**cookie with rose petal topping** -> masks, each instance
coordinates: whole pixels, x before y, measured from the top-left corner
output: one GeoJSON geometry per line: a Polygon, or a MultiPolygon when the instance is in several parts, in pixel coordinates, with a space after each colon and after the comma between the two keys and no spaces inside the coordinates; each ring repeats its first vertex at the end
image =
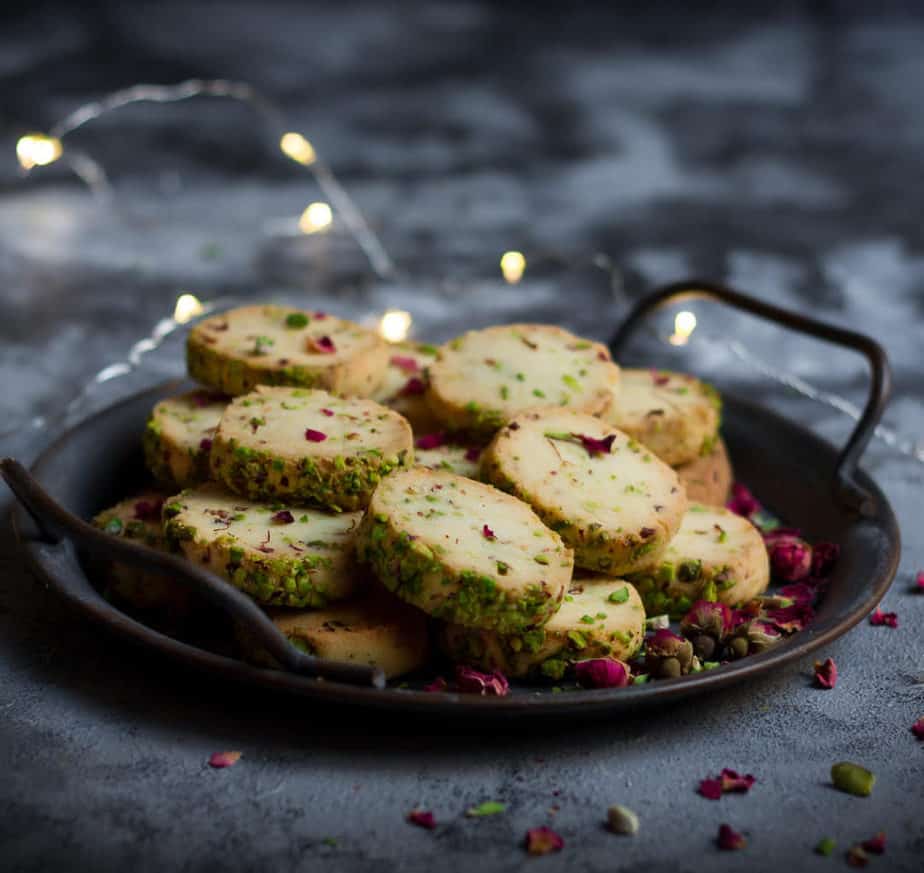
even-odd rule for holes
{"type": "Polygon", "coordinates": [[[511,678],[535,674],[558,680],[573,661],[608,657],[624,661],[634,656],[644,639],[645,613],[641,599],[633,586],[625,581],[602,575],[584,574],[573,579],[559,611],[543,626],[517,634],[505,635],[481,629],[449,624],[440,629],[440,646],[451,660],[486,670],[499,670],[511,678]]]}
{"type": "Polygon", "coordinates": [[[583,569],[618,576],[654,565],[680,526],[688,500],[675,472],[638,442],[594,416],[566,410],[540,410],[522,414],[500,430],[483,454],[481,469],[483,478],[529,503],[575,552],[575,564],[583,569]]]}
{"type": "MultiPolygon", "coordinates": [[[[172,624],[182,621],[191,608],[191,598],[187,588],[164,575],[145,571],[134,566],[111,561],[105,567],[107,580],[106,595],[118,604],[124,604],[138,610],[155,613],[172,624]]],[[[113,536],[121,537],[157,550],[167,551],[169,547],[161,525],[161,511],[166,495],[163,491],[148,489],[122,501],[102,511],[93,518],[94,526],[113,536]]]]}
{"type": "Polygon", "coordinates": [[[356,540],[361,561],[370,565],[383,584],[402,599],[437,618],[464,625],[496,629],[503,633],[518,632],[543,624],[559,609],[574,567],[572,555],[559,536],[545,526],[528,505],[492,487],[452,473],[416,468],[386,476],[374,493],[356,540]]]}
{"type": "Polygon", "coordinates": [[[671,465],[686,464],[711,453],[718,437],[721,415],[721,401],[718,392],[711,386],[690,375],[662,370],[624,369],[618,394],[602,417],[608,422],[644,444],[662,460],[671,465]]]}
{"type": "Polygon", "coordinates": [[[163,510],[165,536],[172,547],[194,562],[208,568],[263,604],[297,607],[318,607],[354,594],[362,578],[355,561],[355,538],[361,515],[357,512],[334,514],[308,509],[254,502],[229,493],[215,482],[168,499],[163,510]]]}
{"type": "Polygon", "coordinates": [[[401,415],[366,398],[341,398],[320,390],[259,386],[253,393],[235,398],[223,413],[213,437],[210,462],[213,476],[234,492],[253,499],[280,499],[320,506],[333,511],[363,509],[379,481],[393,470],[413,464],[413,443],[410,425],[401,415]]]}
{"type": "Polygon", "coordinates": [[[352,322],[324,314],[271,305],[254,305],[234,309],[202,320],[189,332],[186,348],[188,372],[192,378],[218,391],[231,395],[245,394],[258,385],[280,385],[324,389],[342,395],[370,396],[381,383],[389,357],[389,346],[377,333],[352,322]]]}
{"type": "Polygon", "coordinates": [[[669,613],[676,616],[685,614],[695,600],[719,601],[732,606],[739,606],[764,592],[769,584],[770,572],[767,550],[761,534],[749,520],[723,508],[692,503],[684,517],[680,529],[655,566],[629,577],[638,589],[650,614],[669,613]]]}
{"type": "Polygon", "coordinates": [[[174,491],[204,482],[210,478],[209,457],[213,433],[230,398],[204,389],[199,389],[173,397],[166,398],[155,405],[148,420],[142,440],[146,465],[157,480],[174,491]]]}
{"type": "Polygon", "coordinates": [[[428,369],[437,356],[437,346],[408,341],[389,345],[390,355],[382,383],[372,396],[376,401],[397,411],[409,421],[415,433],[426,433],[440,430],[439,424],[429,407],[425,395],[429,380],[428,369]]]}
{"type": "Polygon", "coordinates": [[[707,455],[699,456],[695,460],[675,467],[678,476],[685,487],[689,501],[722,507],[727,503],[734,477],[730,459],[724,441],[718,436],[714,449],[707,455]]]}
{"type": "Polygon", "coordinates": [[[430,382],[427,399],[434,414],[449,429],[491,434],[525,409],[541,407],[563,407],[594,414],[604,412],[611,403],[620,381],[620,371],[604,345],[574,335],[558,326],[537,324],[513,324],[470,331],[440,347],[436,359],[429,368],[430,382]]]}
{"type": "Polygon", "coordinates": [[[320,658],[382,668],[387,678],[394,678],[424,666],[429,656],[429,632],[427,616],[421,611],[409,606],[388,592],[377,587],[366,594],[316,610],[270,610],[270,617],[282,633],[298,648],[320,658]]]}

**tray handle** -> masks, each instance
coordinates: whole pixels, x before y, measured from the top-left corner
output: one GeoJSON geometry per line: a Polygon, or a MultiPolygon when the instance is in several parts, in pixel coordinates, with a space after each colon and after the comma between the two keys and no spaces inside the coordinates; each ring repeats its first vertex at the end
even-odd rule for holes
{"type": "Polygon", "coordinates": [[[652,312],[672,303],[690,299],[705,299],[714,300],[790,329],[858,352],[866,357],[870,370],[870,387],[864,410],[837,459],[833,484],[836,498],[845,506],[867,517],[874,513],[873,497],[856,483],[855,475],[859,461],[881,418],[891,394],[891,369],[884,349],[871,337],[813,319],[796,312],[772,305],[715,282],[685,279],[657,289],[638,302],[617,330],[609,344],[616,359],[643,320],[652,312]]]}
{"type": "Polygon", "coordinates": [[[380,668],[321,659],[302,652],[292,645],[254,601],[221,578],[181,557],[106,534],[69,512],[52,498],[22,464],[11,458],[0,460],[0,474],[36,524],[43,542],[51,547],[67,539],[93,554],[177,578],[243,625],[273,658],[289,671],[328,680],[382,688],[385,684],[384,675],[380,668]]]}

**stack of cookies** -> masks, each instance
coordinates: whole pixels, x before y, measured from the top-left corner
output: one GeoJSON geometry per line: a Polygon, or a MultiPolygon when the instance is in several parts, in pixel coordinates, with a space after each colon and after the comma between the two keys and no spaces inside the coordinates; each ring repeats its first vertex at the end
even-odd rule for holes
{"type": "MultiPolygon", "coordinates": [[[[362,326],[324,314],[272,306],[252,306],[206,319],[191,330],[187,345],[188,372],[205,387],[156,404],[143,439],[147,465],[164,490],[160,517],[154,492],[123,502],[96,517],[103,529],[180,553],[212,570],[262,604],[293,644],[320,657],[378,665],[392,678],[422,667],[428,659],[432,637],[453,661],[518,677],[562,678],[574,662],[594,658],[630,659],[643,643],[646,614],[681,614],[700,597],[736,605],[765,590],[770,576],[762,540],[750,523],[722,509],[733,475],[719,432],[720,400],[713,388],[690,376],[660,371],[619,369],[604,346],[550,325],[517,324],[470,331],[440,347],[409,343],[390,345],[362,326]]],[[[182,612],[186,601],[168,588],[119,569],[111,579],[112,595],[137,608],[182,612]]]]}

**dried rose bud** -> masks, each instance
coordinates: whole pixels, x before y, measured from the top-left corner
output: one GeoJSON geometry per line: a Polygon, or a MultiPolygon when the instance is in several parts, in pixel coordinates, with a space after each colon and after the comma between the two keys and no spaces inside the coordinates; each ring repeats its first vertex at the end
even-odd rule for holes
{"type": "Polygon", "coordinates": [[[789,582],[795,582],[805,578],[809,575],[812,564],[812,550],[810,545],[804,541],[795,537],[785,536],[774,539],[773,545],[768,545],[771,570],[774,577],[789,582]]]}
{"type": "Polygon", "coordinates": [[[835,787],[842,791],[858,796],[870,796],[875,780],[875,774],[859,765],[849,762],[839,762],[831,767],[831,778],[835,787]]]}
{"type": "Polygon", "coordinates": [[[683,635],[689,638],[702,634],[711,637],[717,642],[723,642],[732,629],[732,616],[730,608],[725,603],[701,600],[697,600],[681,621],[680,628],[683,635]]]}
{"type": "Polygon", "coordinates": [[[575,675],[578,684],[585,688],[609,688],[624,687],[630,684],[630,672],[628,667],[623,663],[617,660],[606,658],[598,658],[579,661],[574,664],[575,675]]]}
{"type": "Polygon", "coordinates": [[[689,673],[693,659],[693,647],[690,641],[678,635],[667,629],[659,629],[647,638],[646,645],[645,666],[648,673],[655,677],[662,678],[672,678],[689,673]]]}
{"type": "Polygon", "coordinates": [[[820,688],[831,689],[835,687],[837,681],[838,675],[836,664],[832,658],[828,658],[823,662],[816,661],[814,665],[814,675],[816,683],[820,688]]]}
{"type": "Polygon", "coordinates": [[[739,515],[747,517],[758,511],[762,508],[760,503],[756,499],[747,487],[741,483],[734,483],[732,487],[732,494],[731,498],[726,505],[726,508],[739,515]]]}
{"type": "Polygon", "coordinates": [[[775,626],[767,622],[759,620],[753,620],[747,627],[748,653],[758,653],[763,651],[779,642],[782,638],[782,636],[775,626]]]}
{"type": "Polygon", "coordinates": [[[504,674],[496,670],[490,673],[485,673],[463,665],[457,665],[456,670],[456,680],[457,690],[463,693],[471,693],[483,695],[504,696],[509,692],[509,683],[504,674]]]}
{"type": "Polygon", "coordinates": [[[546,826],[543,826],[527,830],[525,848],[530,855],[545,855],[554,852],[561,851],[564,846],[564,841],[561,836],[546,826]]]}
{"type": "Polygon", "coordinates": [[[814,544],[813,549],[811,572],[812,576],[818,578],[825,578],[831,574],[840,554],[840,546],[835,543],[823,541],[814,544]]]}
{"type": "Polygon", "coordinates": [[[717,838],[717,844],[720,849],[725,850],[738,850],[742,849],[746,846],[747,842],[745,838],[741,833],[737,832],[727,824],[721,824],[719,830],[717,838]]]}

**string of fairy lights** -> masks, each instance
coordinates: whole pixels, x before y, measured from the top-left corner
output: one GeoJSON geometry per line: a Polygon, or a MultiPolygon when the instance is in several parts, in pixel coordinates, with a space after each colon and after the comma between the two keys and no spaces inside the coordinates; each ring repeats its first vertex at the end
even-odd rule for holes
{"type": "MultiPolygon", "coordinates": [[[[328,234],[337,219],[359,247],[379,281],[396,277],[396,266],[365,217],[327,163],[322,160],[312,142],[302,133],[289,129],[284,111],[250,84],[221,79],[192,79],[173,85],[137,84],[80,106],[45,132],[31,132],[19,137],[16,146],[17,159],[24,174],[62,160],[94,195],[105,201],[113,191],[104,167],[91,155],[64,142],[74,132],[102,116],[134,103],[168,104],[202,97],[227,99],[249,106],[263,121],[281,153],[293,163],[308,170],[327,200],[310,202],[292,224],[300,235],[328,234]]],[[[133,344],[126,358],[102,368],[67,405],[65,417],[77,412],[94,386],[134,372],[146,355],[158,348],[172,333],[189,322],[234,302],[223,298],[204,302],[188,292],[179,294],[171,317],[160,319],[149,335],[133,344]]],[[[752,354],[743,343],[706,335],[700,329],[696,340],[725,347],[730,353],[768,379],[858,421],[862,409],[842,396],[819,389],[752,354]]],[[[405,310],[391,309],[378,317],[377,329],[388,342],[402,342],[410,336],[414,317],[405,310]]],[[[874,432],[881,441],[902,454],[924,464],[924,442],[912,440],[881,424],[874,432]]],[[[508,285],[520,284],[527,272],[527,258],[521,251],[503,251],[498,262],[501,277],[508,285]]],[[[688,309],[675,313],[672,334],[658,337],[677,347],[688,344],[697,328],[697,315],[688,309]]],[[[590,260],[594,266],[608,272],[612,288],[621,287],[617,269],[608,256],[599,253],[590,260]]],[[[47,423],[44,417],[31,422],[37,428],[47,423]]],[[[14,429],[0,432],[1,437],[14,429]]]]}

